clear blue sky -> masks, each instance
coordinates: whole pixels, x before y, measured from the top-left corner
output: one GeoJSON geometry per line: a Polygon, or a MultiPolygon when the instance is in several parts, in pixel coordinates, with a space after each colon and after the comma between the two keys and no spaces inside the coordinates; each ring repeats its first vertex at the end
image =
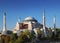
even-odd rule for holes
{"type": "Polygon", "coordinates": [[[21,19],[21,23],[24,19],[25,18],[28,16],[31,16],[38,20],[38,22],[42,23],[42,19],[43,9],[45,8],[46,22],[46,26],[51,27],[53,27],[53,18],[56,14],[56,21],[57,27],[60,27],[60,0],[0,0],[0,30],[2,30],[3,24],[3,12],[6,11],[7,15],[7,29],[12,29],[15,25],[17,21],[19,15],[21,19]]]}

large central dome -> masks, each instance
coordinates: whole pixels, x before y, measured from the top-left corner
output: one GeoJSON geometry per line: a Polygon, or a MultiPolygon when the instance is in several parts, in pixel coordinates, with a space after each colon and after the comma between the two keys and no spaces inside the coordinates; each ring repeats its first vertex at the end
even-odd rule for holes
{"type": "Polygon", "coordinates": [[[25,18],[24,21],[36,21],[36,22],[38,21],[34,18],[29,16],[30,17],[25,18]]]}

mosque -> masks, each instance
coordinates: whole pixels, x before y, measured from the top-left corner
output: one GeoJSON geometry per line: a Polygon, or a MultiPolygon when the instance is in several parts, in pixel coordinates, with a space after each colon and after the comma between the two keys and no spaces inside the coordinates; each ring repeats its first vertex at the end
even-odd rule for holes
{"type": "MultiPolygon", "coordinates": [[[[35,30],[39,29],[40,29],[40,30],[44,37],[48,37],[46,36],[50,33],[49,32],[52,33],[51,30],[51,28],[46,27],[45,22],[46,22],[45,17],[45,11],[43,11],[43,24],[39,23],[35,18],[30,16],[25,18],[21,24],[20,19],[19,17],[18,20],[14,29],[13,28],[13,33],[17,33],[23,31],[25,31],[27,28],[30,32],[31,31],[33,30],[37,35],[37,31],[35,30]]],[[[52,34],[50,34],[50,35],[51,35],[52,34]]]]}
{"type": "MultiPolygon", "coordinates": [[[[45,17],[46,19],[45,14],[45,9],[43,12],[43,24],[39,23],[35,18],[30,16],[24,19],[23,22],[20,22],[20,18],[18,18],[18,20],[15,27],[14,27],[12,31],[14,33],[18,33],[26,30],[27,28],[30,32],[31,31],[33,30],[36,34],[36,30],[39,29],[40,29],[42,33],[46,38],[48,34],[51,33],[52,33],[51,30],[51,28],[46,27],[46,23],[45,25],[46,20],[45,17]]],[[[11,31],[8,31],[6,25],[6,13],[5,11],[4,15],[3,28],[2,34],[8,35],[9,34],[11,33],[11,31]],[[8,34],[7,34],[7,33],[8,33],[8,34]]],[[[56,28],[55,30],[56,26],[56,17],[54,17],[54,31],[56,34],[56,28]]]]}

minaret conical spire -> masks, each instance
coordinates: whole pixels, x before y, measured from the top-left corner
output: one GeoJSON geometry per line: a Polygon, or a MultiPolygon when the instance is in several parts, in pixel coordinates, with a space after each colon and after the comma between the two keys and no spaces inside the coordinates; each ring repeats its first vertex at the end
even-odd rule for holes
{"type": "Polygon", "coordinates": [[[46,20],[45,15],[45,8],[43,11],[43,28],[45,37],[47,37],[45,26],[46,25],[45,22],[46,21],[45,18],[46,20]]]}
{"type": "Polygon", "coordinates": [[[6,12],[4,12],[3,23],[3,32],[6,31],[6,12]]]}
{"type": "Polygon", "coordinates": [[[54,30],[56,36],[56,16],[54,16],[54,30]]]}
{"type": "Polygon", "coordinates": [[[43,24],[45,27],[45,8],[43,11],[43,24]]]}

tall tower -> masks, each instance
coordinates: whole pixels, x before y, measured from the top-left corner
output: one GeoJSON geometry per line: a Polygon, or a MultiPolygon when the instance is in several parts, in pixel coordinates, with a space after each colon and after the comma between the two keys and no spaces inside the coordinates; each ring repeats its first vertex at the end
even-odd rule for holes
{"type": "Polygon", "coordinates": [[[18,17],[18,21],[16,25],[16,30],[20,30],[20,17],[18,17]]]}
{"type": "Polygon", "coordinates": [[[20,17],[18,17],[18,21],[20,24],[20,17]]]}
{"type": "Polygon", "coordinates": [[[54,32],[56,36],[56,16],[54,16],[54,32]]]}
{"type": "Polygon", "coordinates": [[[44,8],[43,15],[43,32],[45,37],[47,37],[45,26],[45,10],[44,8]]]}
{"type": "Polygon", "coordinates": [[[6,31],[6,12],[4,12],[3,23],[3,32],[6,31]]]}

